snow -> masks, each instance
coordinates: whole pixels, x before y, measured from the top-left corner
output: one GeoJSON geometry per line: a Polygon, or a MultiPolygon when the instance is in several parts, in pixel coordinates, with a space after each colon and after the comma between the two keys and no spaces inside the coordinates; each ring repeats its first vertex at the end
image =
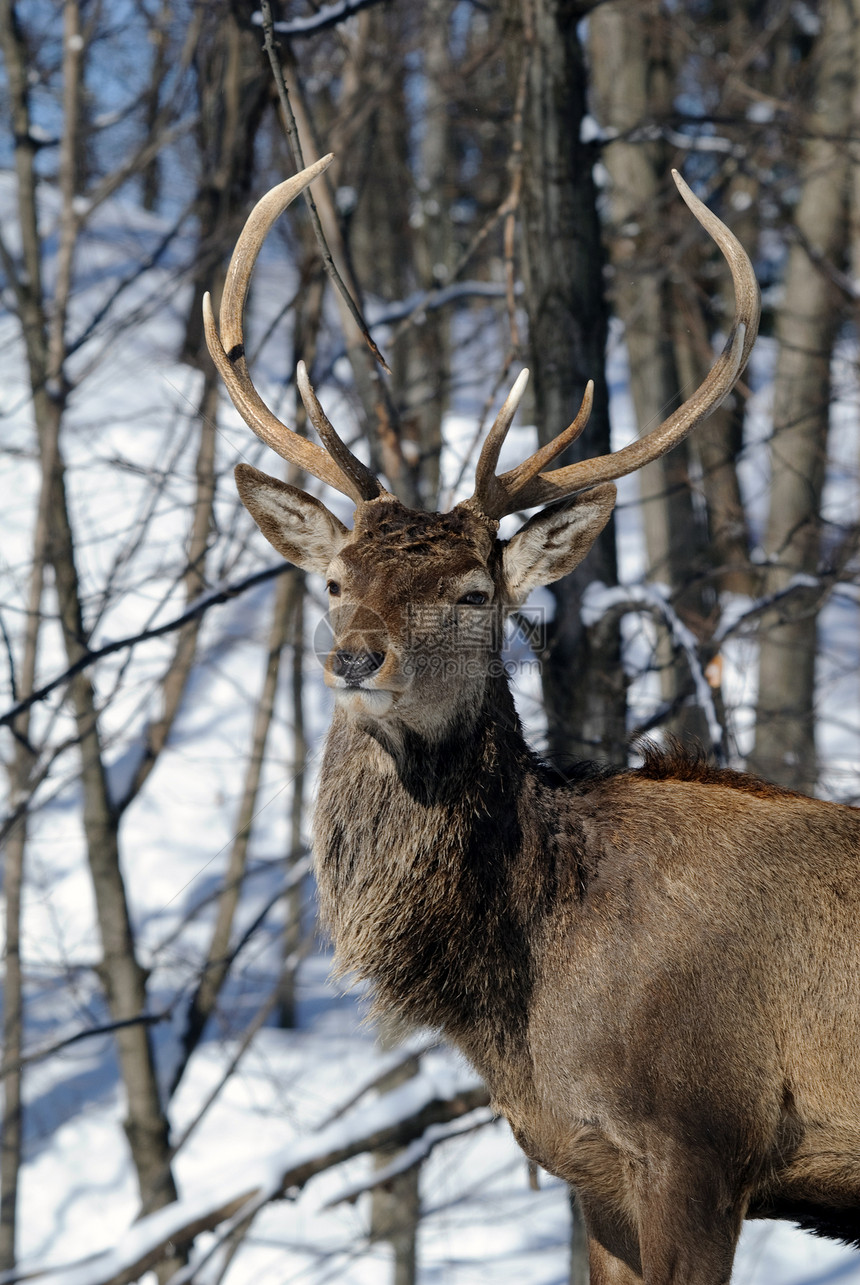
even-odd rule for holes
{"type": "MultiPolygon", "coordinates": [[[[244,1195],[259,1203],[278,1186],[285,1168],[436,1096],[458,1092],[475,1081],[460,1059],[447,1049],[423,1052],[420,1076],[387,1095],[364,1094],[342,1118],[324,1123],[392,1062],[364,1018],[360,1000],[331,983],[326,945],[318,942],[298,972],[299,1030],[263,1026],[175,1161],[181,1202],[137,1223],[138,1201],[122,1128],[124,1102],[111,1038],[97,1034],[29,1064],[25,1078],[26,1138],[21,1193],[21,1266],[60,1285],[89,1285],[125,1265],[182,1217],[244,1195]]],[[[162,262],[135,279],[134,268],[168,231],[156,217],[108,202],[95,215],[80,254],[72,329],[83,334],[118,284],[127,283],[73,360],[76,378],[64,444],[93,647],[164,623],[183,607],[178,584],[193,485],[200,375],[175,361],[188,289],[180,237],[162,262]]],[[[224,874],[241,784],[238,775],[264,666],[271,582],[209,611],[202,626],[200,659],[172,739],[147,787],[122,821],[123,867],[142,961],[150,970],[150,1012],[166,1016],[151,1028],[164,1078],[174,1063],[177,1029],[212,928],[212,896],[224,874]]],[[[421,1285],[548,1285],[566,1278],[569,1216],[564,1186],[546,1175],[535,1192],[509,1129],[483,1111],[454,1125],[422,1164],[421,1285]]],[[[108,1020],[94,967],[99,962],[94,910],[81,826],[74,745],[60,752],[33,808],[24,911],[28,1051],[39,1051],[108,1020]]],[[[266,1204],[227,1272],[227,1285],[381,1281],[388,1278],[390,1250],[369,1241],[368,1159],[360,1156],[316,1177],[296,1199],[266,1204]]],[[[4,618],[13,632],[21,628],[37,481],[21,344],[11,318],[0,313],[0,399],[7,448],[2,559],[4,618]]],[[[173,1136],[179,1138],[222,1078],[278,972],[280,908],[275,908],[240,958],[218,1018],[191,1062],[170,1110],[173,1136]]],[[[857,792],[857,597],[838,593],[824,614],[820,687],[828,787],[837,797],[857,792]]],[[[170,635],[107,658],[91,671],[103,712],[111,789],[120,798],[139,759],[147,720],[157,713],[150,689],[171,655],[170,635]]],[[[283,882],[293,755],[291,715],[282,692],[263,778],[239,929],[251,922],[283,882]]],[[[860,1284],[860,1255],[779,1225],[748,1225],[733,1278],[737,1285],[813,1285],[836,1280],[860,1284]]],[[[207,594],[270,565],[270,552],[239,511],[229,474],[236,457],[259,462],[261,453],[226,405],[218,421],[218,537],[207,594]]],[[[490,328],[464,343],[456,406],[446,420],[442,467],[448,505],[470,493],[468,465],[498,343],[490,328]]],[[[592,589],[583,606],[588,615],[623,599],[658,611],[689,658],[695,649],[659,587],[647,584],[636,478],[619,484],[618,531],[623,590],[592,589]]],[[[755,642],[735,627],[757,604],[728,596],[721,605],[725,663],[723,688],[741,747],[754,701],[755,642]]],[[[832,522],[856,521],[857,433],[851,352],[845,352],[828,502],[832,522]]],[[[773,351],[763,341],[754,371],[753,407],[743,475],[745,502],[758,530],[766,516],[768,367],[773,351]]],[[[544,734],[538,668],[521,635],[510,641],[518,703],[534,741],[544,734]]],[[[306,693],[310,777],[317,768],[330,702],[309,648],[306,693]]],[[[611,369],[615,446],[635,433],[620,338],[615,335],[611,369]]],[[[74,731],[70,712],[57,693],[33,710],[33,736],[59,746],[74,731]]],[[[56,622],[47,623],[37,683],[61,673],[66,665],[56,622]]],[[[276,281],[261,273],[259,334],[290,291],[281,270],[276,281]]],[[[272,343],[254,358],[260,382],[277,401],[283,345],[272,343]]],[[[518,422],[503,447],[501,468],[510,467],[533,448],[533,427],[518,422]]],[[[216,1280],[223,1229],[200,1236],[195,1253],[211,1258],[195,1280],[216,1280]]],[[[348,399],[327,388],[318,390],[331,417],[350,423],[348,399]]],[[[642,672],[633,689],[641,708],[653,709],[660,695],[642,672]]],[[[0,173],[0,213],[9,209],[11,177],[0,173]]],[[[307,627],[309,645],[323,617],[310,600],[307,627]]],[[[46,192],[41,215],[50,228],[57,206],[46,192]]],[[[629,628],[626,663],[636,669],[635,630],[629,628]]],[[[329,505],[348,521],[346,502],[327,495],[329,505]]],[[[536,613],[551,609],[546,593],[531,604],[536,613]]]]}
{"type": "MultiPolygon", "coordinates": [[[[405,1121],[438,1098],[452,1098],[481,1086],[475,1075],[464,1068],[456,1069],[439,1056],[424,1058],[421,1073],[391,1092],[381,1095],[320,1130],[283,1146],[272,1146],[252,1134],[243,1160],[234,1154],[230,1162],[197,1177],[190,1195],[181,1195],[177,1201],[132,1223],[104,1253],[88,1256],[83,1263],[59,1269],[51,1262],[31,1264],[30,1272],[49,1271],[54,1285],[100,1285],[144,1262],[163,1243],[207,1217],[214,1210],[231,1208],[233,1225],[237,1225],[285,1189],[289,1190],[288,1174],[333,1152],[345,1152],[379,1131],[405,1121]]],[[[484,1113],[483,1124],[492,1122],[492,1113],[484,1113]]]]}

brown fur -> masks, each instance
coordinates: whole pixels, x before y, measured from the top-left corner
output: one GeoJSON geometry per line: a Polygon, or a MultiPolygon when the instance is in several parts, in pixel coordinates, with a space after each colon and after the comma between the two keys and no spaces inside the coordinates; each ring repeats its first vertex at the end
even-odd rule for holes
{"type": "Polygon", "coordinates": [[[671,780],[692,781],[707,785],[717,784],[752,793],[762,798],[789,797],[793,792],[753,775],[729,769],[715,767],[701,749],[696,751],[674,742],[665,748],[646,741],[641,747],[643,762],[638,774],[651,780],[660,781],[671,780]]]}
{"type": "Polygon", "coordinates": [[[589,1230],[593,1285],[726,1285],[744,1217],[786,1217],[821,1234],[860,1243],[860,813],[778,789],[744,774],[714,769],[700,757],[647,748],[641,770],[614,772],[586,767],[564,774],[537,759],[526,744],[496,652],[467,646],[470,604],[477,591],[492,600],[480,610],[499,620],[517,594],[570,568],[606,519],[608,499],[559,507],[505,545],[468,505],[442,516],[410,513],[388,498],[359,506],[354,533],[341,533],[312,506],[294,519],[295,497],[258,501],[266,523],[281,503],[292,529],[308,526],[306,566],[317,567],[327,539],[335,637],[333,653],[376,655],[380,667],[361,683],[340,679],[330,658],[326,678],[339,697],[321,774],[314,837],[320,898],[342,968],[372,981],[378,1006],[442,1030],[476,1065],[526,1153],[579,1190],[589,1230]],[[456,663],[451,672],[432,672],[450,643],[456,663]]]}

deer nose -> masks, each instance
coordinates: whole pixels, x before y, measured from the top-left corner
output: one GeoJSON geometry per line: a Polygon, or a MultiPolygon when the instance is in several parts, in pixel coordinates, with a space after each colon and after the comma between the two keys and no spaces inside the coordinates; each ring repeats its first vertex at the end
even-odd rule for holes
{"type": "Polygon", "coordinates": [[[359,651],[355,652],[339,649],[335,653],[332,663],[332,670],[335,675],[344,678],[349,685],[357,684],[377,672],[384,662],[385,654],[377,651],[359,651]]]}

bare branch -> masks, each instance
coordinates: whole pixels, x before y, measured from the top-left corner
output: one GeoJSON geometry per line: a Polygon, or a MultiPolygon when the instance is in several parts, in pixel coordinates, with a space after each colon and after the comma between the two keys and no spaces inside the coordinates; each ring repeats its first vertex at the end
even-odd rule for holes
{"type": "Polygon", "coordinates": [[[95,1027],[86,1028],[70,1036],[22,1056],[14,1061],[4,1062],[0,1067],[0,1080],[26,1066],[45,1060],[71,1046],[91,1038],[115,1033],[119,1030],[134,1026],[154,1026],[170,1018],[173,1008],[169,1008],[160,1013],[143,1013],[134,1017],[112,1021],[95,1027]]]}
{"type": "Polygon", "coordinates": [[[376,1170],[366,1179],[351,1184],[325,1203],[323,1209],[331,1209],[342,1203],[354,1203],[361,1195],[389,1182],[424,1161],[435,1147],[452,1137],[461,1136],[492,1123],[498,1118],[489,1106],[482,1106],[469,1113],[452,1121],[430,1126],[421,1137],[416,1139],[405,1148],[388,1164],[376,1170]]]}
{"type": "MultiPolygon", "coordinates": [[[[290,148],[297,171],[302,171],[305,167],[298,130],[290,102],[289,95],[277,51],[270,1],[262,0],[261,8],[265,47],[269,58],[285,121],[290,148]]],[[[304,196],[327,273],[344,300],[368,347],[384,370],[390,375],[390,369],[370,334],[368,327],[337,269],[328,246],[314,201],[309,189],[305,189],[304,196]]]]}
{"type": "Polygon", "coordinates": [[[398,1051],[392,1063],[386,1063],[381,1071],[370,1080],[362,1083],[356,1091],[336,1108],[324,1121],[322,1127],[326,1127],[341,1118],[354,1108],[369,1093],[382,1090],[387,1081],[389,1089],[391,1079],[411,1063],[425,1054],[439,1047],[439,1042],[432,1039],[419,1047],[410,1047],[407,1052],[398,1051]]]}
{"type": "MultiPolygon", "coordinates": [[[[338,0],[338,2],[321,8],[317,13],[307,17],[273,23],[273,29],[277,34],[295,38],[309,37],[331,27],[339,24],[354,15],[383,1],[381,0],[338,0]]],[[[254,15],[255,22],[260,20],[254,15]]]]}
{"type": "Polygon", "coordinates": [[[68,668],[42,687],[23,698],[0,718],[0,726],[9,725],[24,711],[33,705],[46,699],[52,692],[97,661],[106,656],[176,631],[188,623],[201,617],[213,606],[229,601],[250,589],[277,576],[295,572],[295,568],[285,563],[280,563],[264,569],[234,584],[217,589],[203,595],[179,616],[163,624],[120,639],[113,640],[96,649],[88,649],[68,668]]]}
{"type": "Polygon", "coordinates": [[[608,587],[594,583],[583,597],[581,614],[584,623],[589,627],[614,615],[617,621],[626,614],[644,612],[657,618],[668,631],[674,649],[684,656],[695,688],[697,702],[705,715],[714,753],[720,760],[724,754],[724,729],[718,716],[713,693],[705,673],[705,668],[710,657],[704,659],[696,638],[674,610],[665,592],[655,585],[619,585],[608,587]]]}
{"type": "Polygon", "coordinates": [[[485,1087],[472,1081],[447,1097],[439,1097],[431,1083],[415,1078],[375,1103],[327,1129],[260,1158],[256,1170],[243,1180],[231,1170],[210,1191],[176,1202],[138,1220],[113,1249],[64,1268],[49,1267],[0,1275],[0,1285],[13,1285],[20,1281],[41,1281],[48,1285],[68,1285],[81,1280],[81,1268],[85,1265],[87,1285],[130,1285],[167,1255],[188,1244],[200,1233],[212,1229],[230,1218],[237,1225],[266,1202],[287,1195],[296,1195],[314,1176],[357,1155],[383,1148],[404,1147],[433,1127],[488,1106],[490,1097],[485,1087]]]}

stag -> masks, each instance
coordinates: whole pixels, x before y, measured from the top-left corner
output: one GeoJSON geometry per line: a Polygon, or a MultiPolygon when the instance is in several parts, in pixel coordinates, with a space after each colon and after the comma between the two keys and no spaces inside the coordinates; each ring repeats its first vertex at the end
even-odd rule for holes
{"type": "Polygon", "coordinates": [[[493,424],[477,464],[474,496],[444,514],[406,509],[338,438],[300,365],[298,390],[323,447],[300,437],[273,416],[251,383],[244,357],[242,319],[250,272],[271,222],[329,163],[326,157],[267,194],[253,212],[232,256],[217,329],[207,297],[204,308],[209,349],[242,418],[277,454],[349,497],[356,507],[351,531],[315,497],[242,463],[235,470],[240,496],[266,538],[290,563],[326,578],[334,640],[324,671],[335,702],[313,827],[319,894],[341,967],[371,981],[379,1007],[444,1033],[474,1063],[527,1155],[577,1190],[586,1217],[592,1285],[725,1285],[744,1218],[781,1217],[822,1235],[860,1245],[860,814],[681,756],[651,752],[637,771],[582,766],[564,776],[541,761],[525,742],[499,655],[500,623],[533,589],[569,573],[584,557],[611,515],[616,480],[670,450],[728,394],[747,361],[759,320],[759,293],[750,262],[733,235],[676,177],[683,199],[722,251],[733,276],[737,310],[726,346],[694,396],[648,436],[609,456],[549,469],[586,424],[592,391],[571,426],[521,464],[498,474],[498,456],[524,386],[524,371],[493,424]],[[539,511],[507,542],[497,538],[501,516],[537,506],[539,511]],[[454,664],[436,665],[442,645],[454,664]]]}

